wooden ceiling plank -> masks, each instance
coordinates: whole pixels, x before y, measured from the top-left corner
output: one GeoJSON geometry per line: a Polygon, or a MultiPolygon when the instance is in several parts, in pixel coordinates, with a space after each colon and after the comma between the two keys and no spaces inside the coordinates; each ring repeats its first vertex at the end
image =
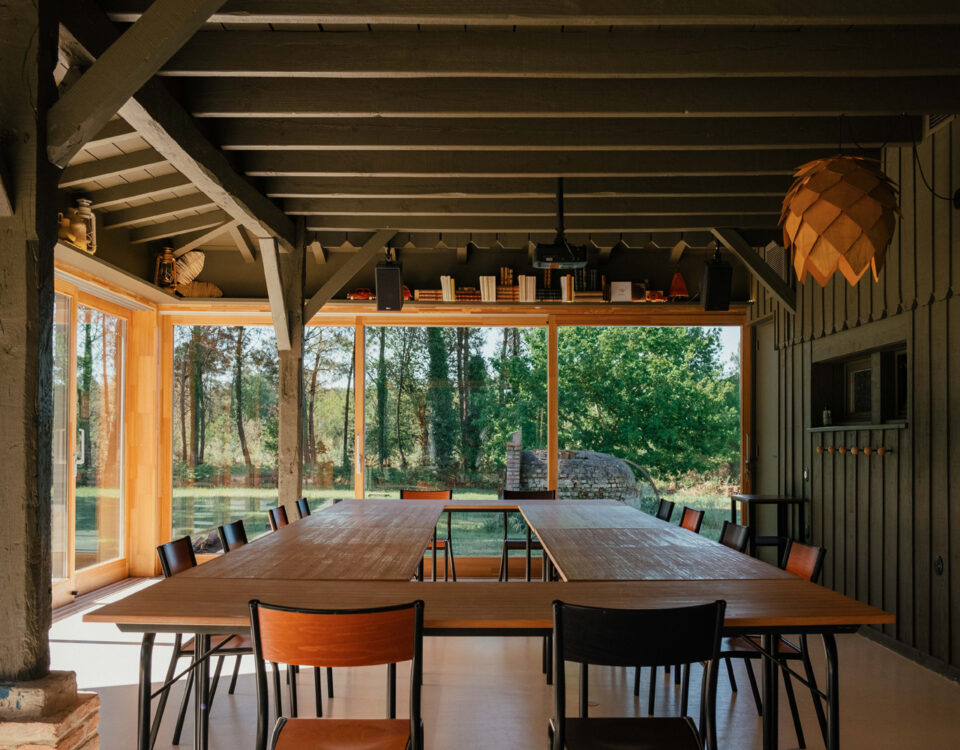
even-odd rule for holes
{"type": "Polygon", "coordinates": [[[123,120],[118,118],[109,121],[93,136],[86,142],[85,147],[89,148],[95,146],[106,144],[114,144],[139,138],[139,136],[135,129],[123,120]]]}
{"type": "MultiPolygon", "coordinates": [[[[425,198],[385,199],[297,198],[284,200],[284,210],[291,215],[314,215],[333,214],[346,215],[395,214],[428,216],[445,215],[473,216],[478,215],[555,216],[557,207],[555,198],[474,198],[440,199],[425,198]]],[[[724,196],[706,197],[628,198],[597,196],[593,197],[565,197],[564,210],[566,215],[674,215],[716,213],[776,213],[781,209],[780,197],[730,197],[724,196]]]]}
{"type": "Polygon", "coordinates": [[[336,294],[372,259],[383,250],[386,245],[396,234],[396,230],[388,229],[379,229],[341,266],[337,269],[316,293],[304,305],[304,323],[308,323],[324,304],[336,294]]]}
{"type": "MultiPolygon", "coordinates": [[[[387,119],[305,118],[226,119],[218,124],[218,142],[225,151],[302,150],[336,151],[359,150],[389,150],[564,151],[691,149],[705,152],[720,149],[775,149],[836,148],[842,125],[838,117],[802,117],[790,118],[648,118],[639,124],[635,118],[529,118],[474,119],[398,118],[387,119]]],[[[866,148],[903,144],[922,127],[921,119],[896,116],[843,118],[844,134],[866,148]]]]}
{"type": "Polygon", "coordinates": [[[256,177],[296,176],[467,177],[604,177],[635,177],[661,175],[793,175],[798,166],[822,156],[822,150],[792,149],[779,151],[664,151],[479,152],[445,151],[411,152],[379,151],[375,152],[279,151],[250,152],[245,155],[243,167],[246,174],[256,177]]]}
{"type": "Polygon", "coordinates": [[[264,271],[270,308],[274,326],[278,350],[288,352],[291,348],[291,339],[285,301],[279,267],[277,241],[273,238],[259,238],[260,253],[264,271]]]}
{"type": "Polygon", "coordinates": [[[692,33],[688,30],[593,30],[566,35],[524,30],[515,34],[428,33],[399,31],[323,34],[306,31],[266,32],[200,32],[163,68],[162,75],[191,76],[342,78],[468,77],[686,78],[822,76],[826,77],[960,75],[960,59],[954,52],[960,45],[960,29],[937,27],[928,29],[871,30],[853,34],[845,30],[820,29],[792,32],[709,29],[692,33]]]}
{"type": "Polygon", "coordinates": [[[70,166],[63,170],[60,176],[59,187],[64,188],[77,186],[109,177],[114,177],[143,168],[164,163],[166,159],[152,147],[100,160],[90,161],[70,166]]]}
{"type": "Polygon", "coordinates": [[[711,230],[712,234],[725,248],[736,256],[768,291],[776,298],[791,312],[796,313],[796,298],[795,291],[778,275],[743,237],[734,229],[716,227],[711,230]]]}
{"type": "Polygon", "coordinates": [[[119,203],[161,195],[174,189],[190,185],[189,179],[178,173],[123,184],[88,192],[85,197],[91,200],[93,209],[105,209],[119,203]]]}
{"type": "MultiPolygon", "coordinates": [[[[308,217],[307,228],[312,231],[335,231],[344,232],[370,230],[376,227],[388,227],[399,232],[549,232],[555,230],[556,218],[551,216],[426,216],[376,215],[358,216],[325,215],[308,217]]],[[[756,228],[776,228],[780,213],[768,214],[663,216],[566,216],[566,230],[571,233],[592,232],[697,231],[707,231],[721,224],[730,226],[756,228]]]]}
{"type": "Polygon", "coordinates": [[[429,117],[433,118],[458,117],[490,118],[505,117],[677,117],[893,115],[922,115],[931,112],[954,113],[960,111],[960,76],[928,76],[888,78],[855,78],[591,79],[533,79],[511,78],[477,79],[369,79],[359,85],[351,79],[255,78],[189,78],[184,85],[191,112],[197,117],[429,117]]]}
{"type": "Polygon", "coordinates": [[[178,197],[121,210],[106,213],[103,218],[103,226],[107,229],[125,227],[148,221],[167,217],[179,212],[210,207],[214,205],[211,200],[201,193],[195,193],[186,196],[178,197]]]}
{"type": "MultiPolygon", "coordinates": [[[[765,26],[936,25],[960,23],[960,7],[937,0],[916,0],[908,4],[893,0],[863,0],[841,3],[831,0],[811,0],[801,3],[790,0],[769,0],[762,2],[735,0],[719,4],[714,0],[650,0],[640,3],[629,0],[489,0],[481,4],[471,0],[362,0],[330,0],[321,4],[307,0],[229,0],[220,12],[214,13],[209,20],[214,23],[253,24],[259,23],[316,24],[385,24],[508,26],[559,26],[573,24],[580,26],[765,26]]],[[[135,22],[149,5],[150,0],[100,0],[114,22],[135,22]]]]}
{"type": "MultiPolygon", "coordinates": [[[[506,178],[459,178],[307,177],[277,177],[263,179],[267,195],[276,198],[446,198],[451,199],[473,197],[498,198],[556,198],[556,179],[540,177],[506,178]]],[[[782,199],[793,179],[782,175],[735,175],[729,176],[614,178],[607,177],[597,178],[569,177],[564,180],[565,197],[642,197],[647,198],[713,196],[770,196],[782,199]]]]}
{"type": "MultiPolygon", "coordinates": [[[[189,115],[158,79],[152,78],[121,107],[119,114],[160,154],[233,219],[243,224],[254,237],[275,237],[285,248],[292,249],[295,238],[293,223],[270,201],[234,170],[225,155],[206,138],[189,115]]],[[[61,22],[68,31],[76,45],[94,59],[108,48],[117,36],[116,29],[99,9],[85,6],[81,9],[74,3],[65,3],[61,8],[61,22]]]]}
{"type": "Polygon", "coordinates": [[[200,229],[205,229],[219,226],[231,218],[221,210],[215,210],[201,214],[184,218],[170,220],[146,226],[135,228],[130,231],[130,242],[134,245],[156,240],[163,240],[181,234],[185,234],[200,229]]]}
{"type": "Polygon", "coordinates": [[[230,227],[238,223],[234,220],[230,220],[210,228],[200,230],[177,236],[173,238],[174,256],[178,258],[190,251],[201,247],[228,231],[230,227]]]}
{"type": "MultiPolygon", "coordinates": [[[[163,66],[206,21],[210,14],[219,9],[225,0],[154,0],[141,17],[101,53],[90,68],[50,106],[47,121],[47,153],[50,161],[64,168],[74,155],[105,126],[127,100],[160,70],[163,66]]],[[[73,0],[73,4],[87,6],[91,0],[73,0]]]]}

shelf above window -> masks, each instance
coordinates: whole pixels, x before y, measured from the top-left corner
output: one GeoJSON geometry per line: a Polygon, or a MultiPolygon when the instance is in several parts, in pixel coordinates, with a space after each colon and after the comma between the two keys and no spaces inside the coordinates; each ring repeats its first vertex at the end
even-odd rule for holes
{"type": "Polygon", "coordinates": [[[892,422],[890,423],[877,424],[865,423],[855,423],[817,427],[809,427],[805,430],[810,433],[833,432],[860,431],[881,430],[895,430],[904,429],[908,426],[907,422],[892,422]]]}

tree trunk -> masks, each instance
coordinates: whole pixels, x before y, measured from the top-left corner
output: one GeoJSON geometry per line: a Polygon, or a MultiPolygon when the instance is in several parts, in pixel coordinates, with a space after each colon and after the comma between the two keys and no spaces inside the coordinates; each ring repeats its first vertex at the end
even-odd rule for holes
{"type": "Polygon", "coordinates": [[[199,417],[199,399],[198,394],[200,387],[200,371],[198,349],[200,330],[199,326],[193,326],[190,344],[188,348],[188,362],[190,382],[190,407],[191,417],[189,467],[195,467],[198,461],[199,417]]]}
{"type": "Polygon", "coordinates": [[[235,329],[236,339],[234,367],[234,387],[235,415],[237,431],[246,469],[248,484],[252,473],[252,462],[247,443],[243,421],[243,397],[242,372],[244,337],[244,328],[238,325],[235,329]]]}
{"type": "Polygon", "coordinates": [[[405,383],[405,377],[410,351],[410,344],[412,329],[408,327],[401,328],[402,342],[400,357],[397,387],[396,408],[396,433],[398,450],[400,454],[402,468],[406,469],[408,465],[403,445],[401,426],[401,411],[403,390],[405,383]]]}
{"type": "Polygon", "coordinates": [[[350,357],[350,365],[345,392],[344,405],[343,442],[342,466],[345,471],[350,469],[350,457],[349,450],[350,446],[349,413],[349,409],[351,401],[351,385],[354,375],[355,361],[355,357],[350,357]]]}
{"type": "Polygon", "coordinates": [[[377,446],[379,466],[382,471],[385,465],[387,446],[386,448],[387,426],[386,422],[387,414],[387,391],[385,357],[385,347],[386,327],[380,327],[378,366],[376,382],[377,398],[377,446]]]}

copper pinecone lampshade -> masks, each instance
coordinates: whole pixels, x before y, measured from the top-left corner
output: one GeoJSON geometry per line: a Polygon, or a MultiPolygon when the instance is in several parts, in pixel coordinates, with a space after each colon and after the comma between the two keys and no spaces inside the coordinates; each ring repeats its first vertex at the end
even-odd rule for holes
{"type": "Polygon", "coordinates": [[[883,265],[887,248],[892,238],[899,212],[896,187],[873,160],[849,156],[837,156],[830,158],[814,160],[798,168],[793,185],[784,200],[780,223],[783,227],[784,247],[793,249],[795,270],[800,281],[804,283],[807,270],[823,287],[838,268],[851,285],[856,285],[869,266],[876,280],[883,265]]]}

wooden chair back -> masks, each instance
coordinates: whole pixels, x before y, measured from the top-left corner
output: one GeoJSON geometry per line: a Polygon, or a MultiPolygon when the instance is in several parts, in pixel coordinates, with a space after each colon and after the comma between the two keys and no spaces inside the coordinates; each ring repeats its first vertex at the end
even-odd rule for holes
{"type": "Polygon", "coordinates": [[[180,538],[156,547],[164,577],[168,578],[186,570],[198,566],[190,535],[180,538]]]}
{"type": "Polygon", "coordinates": [[[297,500],[296,503],[296,507],[299,520],[305,517],[311,515],[311,511],[307,500],[305,497],[297,500]]]}
{"type": "Polygon", "coordinates": [[[724,521],[718,543],[742,553],[745,551],[749,540],[749,528],[729,521],[724,521]]]}
{"type": "Polygon", "coordinates": [[[247,544],[248,542],[243,520],[239,520],[218,527],[217,532],[224,552],[229,552],[247,544]]]}
{"type": "Polygon", "coordinates": [[[281,528],[289,524],[288,516],[285,506],[281,505],[279,506],[268,510],[268,520],[272,531],[276,531],[281,528]]]}
{"type": "Polygon", "coordinates": [[[400,489],[400,499],[415,499],[438,500],[448,500],[452,499],[452,490],[426,490],[400,489]]]}
{"type": "Polygon", "coordinates": [[[787,544],[782,562],[780,567],[784,570],[808,581],[814,582],[819,578],[826,553],[826,548],[813,546],[790,540],[787,544]]]}
{"type": "MultiPolygon", "coordinates": [[[[657,666],[690,664],[694,662],[708,662],[703,674],[701,710],[705,719],[704,736],[712,738],[709,747],[715,747],[715,714],[718,664],[726,603],[722,599],[712,603],[679,608],[639,610],[588,607],[555,601],[553,605],[554,627],[554,685],[556,720],[554,747],[563,747],[566,707],[565,661],[608,666],[657,666]]],[[[583,697],[589,694],[586,683],[588,672],[585,666],[580,669],[581,681],[580,718],[587,718],[588,709],[583,697]]]]}
{"type": "Polygon", "coordinates": [[[656,515],[658,519],[668,522],[671,520],[675,505],[676,504],[672,501],[660,498],[656,515]]]}
{"type": "Polygon", "coordinates": [[[705,515],[704,511],[696,510],[689,507],[684,507],[681,518],[680,526],[695,533],[699,533],[705,515]]]}
{"type": "Polygon", "coordinates": [[[548,500],[557,500],[557,495],[556,490],[511,490],[503,489],[500,494],[500,499],[505,500],[520,500],[525,499],[548,500]]]}
{"type": "Polygon", "coordinates": [[[249,604],[257,683],[258,707],[258,727],[256,748],[265,750],[269,712],[266,663],[321,667],[342,667],[388,665],[387,715],[392,719],[396,716],[396,662],[411,661],[410,714],[412,748],[418,748],[422,731],[421,708],[423,618],[424,602],[420,600],[395,606],[355,610],[309,610],[265,604],[253,599],[249,604]]]}

